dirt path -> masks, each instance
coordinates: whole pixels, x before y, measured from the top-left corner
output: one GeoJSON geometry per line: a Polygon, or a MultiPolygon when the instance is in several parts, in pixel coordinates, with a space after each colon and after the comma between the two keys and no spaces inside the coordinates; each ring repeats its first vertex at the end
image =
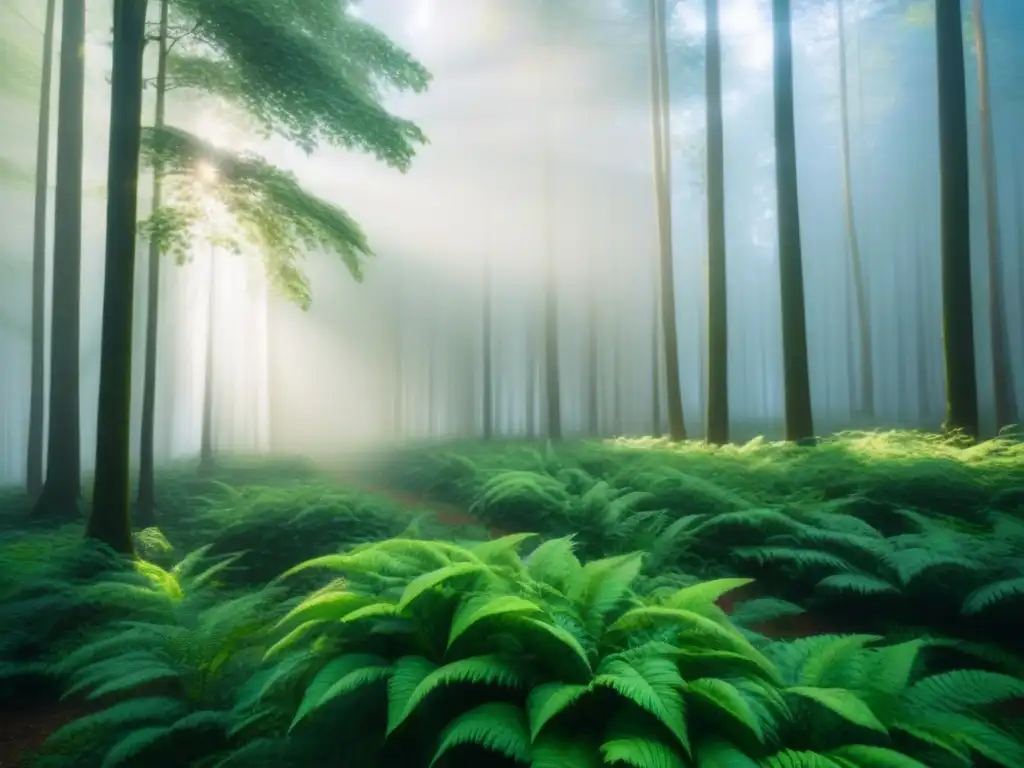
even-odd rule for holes
{"type": "Polygon", "coordinates": [[[28,760],[32,753],[39,749],[50,735],[68,723],[96,710],[96,705],[79,702],[59,702],[57,703],[43,704],[18,711],[0,711],[0,768],[20,768],[29,765],[28,760]]]}
{"type": "MultiPolygon", "coordinates": [[[[484,523],[462,508],[445,503],[428,500],[414,493],[395,490],[369,482],[355,474],[350,473],[336,476],[345,486],[367,493],[386,498],[409,510],[426,510],[432,512],[440,524],[454,526],[472,526],[486,529],[492,538],[503,536],[506,532],[484,523]]],[[[840,631],[823,618],[806,612],[753,626],[753,630],[775,639],[791,639],[840,631]]],[[[750,585],[754,589],[740,590],[723,597],[719,602],[721,608],[730,615],[736,602],[762,596],[756,585],[750,585]]]]}
{"type": "Polygon", "coordinates": [[[351,473],[334,476],[345,486],[359,491],[389,499],[407,510],[414,511],[422,510],[431,512],[439,524],[452,527],[471,526],[487,530],[492,539],[504,536],[507,532],[485,523],[469,513],[466,509],[441,502],[430,500],[414,493],[406,492],[377,485],[351,473]]]}

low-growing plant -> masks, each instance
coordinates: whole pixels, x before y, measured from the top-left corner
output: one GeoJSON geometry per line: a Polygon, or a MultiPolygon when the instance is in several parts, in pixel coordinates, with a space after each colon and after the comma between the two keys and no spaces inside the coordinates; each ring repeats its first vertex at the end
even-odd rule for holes
{"type": "Polygon", "coordinates": [[[251,675],[262,657],[258,634],[269,616],[274,616],[278,594],[267,590],[232,596],[220,596],[217,582],[236,558],[221,558],[209,563],[205,548],[189,554],[169,571],[141,560],[133,568],[143,579],[104,578],[80,589],[89,601],[118,609],[124,618],[112,621],[53,665],[54,672],[65,681],[64,698],[80,697],[97,704],[96,710],[62,727],[48,739],[38,760],[39,768],[142,766],[160,768],[193,765],[229,745],[236,720],[233,704],[234,693],[251,675]]]}
{"type": "MultiPolygon", "coordinates": [[[[310,561],[292,572],[322,566],[343,576],[305,599],[279,622],[280,639],[267,651],[268,665],[239,700],[239,715],[265,726],[262,736],[226,758],[225,766],[265,755],[318,754],[330,743],[330,765],[450,765],[471,760],[478,765],[527,765],[543,768],[620,764],[645,768],[668,766],[917,766],[924,765],[882,737],[859,703],[865,675],[849,677],[848,686],[826,675],[836,654],[830,644],[773,646],[773,654],[789,663],[779,667],[732,625],[715,601],[749,580],[725,579],[699,583],[646,601],[630,589],[641,568],[642,554],[629,554],[580,563],[568,538],[549,540],[522,559],[515,550],[529,535],[521,534],[470,547],[397,539],[310,561]],[[806,723],[793,698],[832,706],[853,728],[824,730],[812,741],[794,736],[806,723]]],[[[919,692],[941,681],[921,680],[909,687],[909,670],[901,686],[888,678],[871,682],[903,706],[894,722],[904,729],[937,727],[942,709],[919,718],[915,708],[939,705],[919,692]]],[[[984,679],[1003,688],[985,702],[1011,695],[1010,678],[996,675],[984,679]]],[[[891,665],[907,657],[905,649],[870,651],[891,665]]],[[[969,719],[978,733],[1003,734],[983,719],[969,719]]],[[[980,748],[966,735],[956,742],[962,752],[980,748]]],[[[854,637],[842,643],[860,649],[866,641],[854,637]]],[[[978,683],[980,672],[960,678],[978,683]]]]}

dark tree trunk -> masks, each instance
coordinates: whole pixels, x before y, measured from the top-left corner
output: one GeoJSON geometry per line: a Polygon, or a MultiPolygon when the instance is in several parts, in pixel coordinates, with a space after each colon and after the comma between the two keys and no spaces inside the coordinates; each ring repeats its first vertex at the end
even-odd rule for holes
{"type": "Polygon", "coordinates": [[[860,410],[863,416],[873,417],[875,408],[874,393],[873,352],[866,283],[864,275],[853,199],[847,60],[845,15],[844,0],[837,0],[838,21],[842,162],[842,182],[844,206],[844,215],[851,274],[856,304],[860,358],[859,370],[860,410]]]}
{"type": "Polygon", "coordinates": [[[808,360],[797,173],[793,83],[792,37],[790,0],[773,0],[775,150],[778,217],[778,233],[784,369],[785,433],[787,441],[801,441],[814,436],[808,360]]]}
{"type": "Polygon", "coordinates": [[[992,369],[997,430],[1014,423],[1017,417],[1017,408],[1014,375],[1011,359],[1002,276],[1002,238],[999,209],[998,176],[996,162],[986,33],[982,0],[972,0],[972,10],[977,58],[982,163],[986,206],[986,227],[988,246],[989,321],[992,349],[992,369]]]}
{"type": "Polygon", "coordinates": [[[39,515],[51,517],[78,518],[81,493],[81,474],[79,358],[83,147],[85,66],[85,10],[82,2],[65,2],[63,6],[60,54],[60,78],[58,108],[57,146],[50,360],[49,412],[47,442],[46,481],[34,508],[39,515]]]}
{"type": "Polygon", "coordinates": [[[721,79],[721,49],[718,0],[706,0],[706,114],[707,148],[706,154],[707,170],[708,263],[708,384],[706,408],[706,438],[709,443],[721,445],[729,441],[727,270],[725,227],[724,148],[721,79]]]}
{"type": "Polygon", "coordinates": [[[525,418],[526,435],[532,438],[537,436],[537,381],[539,374],[536,353],[536,334],[531,326],[531,342],[528,347],[527,372],[527,378],[525,396],[526,409],[525,418]]]}
{"type": "Polygon", "coordinates": [[[131,520],[130,446],[133,298],[143,75],[143,53],[145,42],[146,0],[115,0],[111,113],[108,170],[107,226],[95,482],[92,513],[85,534],[107,544],[116,551],[128,554],[133,552],[131,520]]]}
{"type": "Polygon", "coordinates": [[[596,281],[591,277],[592,284],[590,294],[588,298],[587,323],[586,378],[586,430],[588,438],[598,436],[600,429],[600,412],[599,399],[600,395],[599,378],[599,331],[600,315],[599,302],[596,281]]]}
{"type": "Polygon", "coordinates": [[[666,21],[664,11],[664,0],[650,0],[650,41],[651,97],[655,186],[658,227],[662,333],[665,350],[666,382],[666,394],[670,439],[674,441],[686,440],[686,433],[680,379],[673,254],[671,195],[671,172],[669,122],[669,99],[666,21]]]}
{"type": "Polygon", "coordinates": [[[213,446],[214,366],[216,264],[216,254],[213,246],[210,247],[209,285],[207,315],[208,320],[204,367],[204,388],[202,418],[200,456],[197,472],[204,475],[212,474],[215,469],[215,462],[213,446]]]}
{"type": "Polygon", "coordinates": [[[971,270],[968,146],[965,71],[960,0],[936,0],[936,21],[941,198],[941,243],[944,357],[946,385],[946,430],[961,430],[969,438],[977,438],[979,434],[971,270]]]}
{"type": "Polygon", "coordinates": [[[654,295],[652,303],[653,312],[652,323],[652,429],[652,436],[659,437],[663,434],[662,429],[662,406],[661,383],[663,375],[662,365],[663,359],[663,348],[659,331],[661,320],[660,294],[661,290],[657,270],[654,279],[654,295]]]}
{"type": "Polygon", "coordinates": [[[482,422],[484,439],[492,440],[494,429],[494,411],[492,329],[493,316],[490,255],[484,261],[482,308],[482,422]]]}
{"type": "Polygon", "coordinates": [[[557,271],[557,258],[555,244],[553,146],[552,116],[550,112],[555,106],[548,93],[545,101],[547,132],[546,130],[543,164],[542,194],[544,209],[544,243],[545,273],[544,296],[544,393],[546,405],[546,434],[549,439],[558,440],[562,438],[561,394],[559,335],[559,305],[557,271]]]}
{"type": "Polygon", "coordinates": [[[918,426],[926,428],[932,415],[931,405],[932,401],[931,393],[928,339],[927,330],[929,326],[927,312],[925,311],[927,294],[925,283],[927,272],[926,266],[928,261],[921,230],[919,226],[915,232],[914,252],[915,274],[915,297],[916,339],[915,348],[918,412],[918,426]]]}
{"type": "MultiPolygon", "coordinates": [[[[161,254],[159,244],[156,238],[151,237],[148,246],[148,279],[145,353],[140,443],[139,485],[135,520],[140,528],[155,525],[154,445],[158,331],[159,327],[160,266],[161,254]]],[[[168,34],[169,0],[161,0],[155,115],[154,124],[156,128],[162,128],[165,122],[167,41],[168,34]]],[[[153,176],[152,207],[155,212],[160,207],[162,196],[162,173],[160,167],[155,167],[153,176]]]]}
{"type": "Polygon", "coordinates": [[[26,485],[29,496],[35,498],[42,490],[44,477],[43,456],[45,405],[45,295],[47,219],[50,141],[50,120],[52,93],[52,78],[56,16],[56,0],[47,0],[45,23],[38,120],[34,223],[32,286],[31,379],[26,485]]]}

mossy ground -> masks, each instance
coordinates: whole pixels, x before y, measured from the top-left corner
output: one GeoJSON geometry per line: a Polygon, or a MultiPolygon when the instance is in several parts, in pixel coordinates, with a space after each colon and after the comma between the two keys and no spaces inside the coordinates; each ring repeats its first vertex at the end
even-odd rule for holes
{"type": "MultiPolygon", "coordinates": [[[[934,643],[938,668],[959,668],[967,655],[987,668],[1019,674],[1024,668],[1018,618],[1024,603],[1024,444],[1008,440],[965,447],[931,435],[893,432],[842,434],[812,447],[760,441],[720,448],[650,439],[569,442],[556,445],[535,441],[457,441],[406,446],[352,467],[319,467],[297,459],[222,459],[215,475],[199,476],[192,467],[169,468],[158,477],[159,528],[137,532],[137,547],[141,556],[167,569],[200,546],[211,559],[236,555],[215,579],[227,597],[260,589],[301,562],[361,544],[395,538],[478,541],[506,532],[533,532],[545,539],[573,535],[582,561],[640,551],[646,552],[636,592],[652,595],[709,579],[752,576],[755,583],[718,601],[758,634],[795,635],[831,631],[878,633],[894,641],[924,636],[934,643]]],[[[59,688],[49,670],[55,660],[102,628],[111,617],[76,598],[90,578],[68,566],[81,546],[81,524],[35,525],[26,517],[27,503],[17,491],[7,491],[0,502],[0,707],[23,710],[29,700],[52,700],[59,688]],[[49,593],[41,586],[55,581],[68,587],[49,593]]],[[[293,594],[318,584],[311,578],[293,585],[293,594]]]]}

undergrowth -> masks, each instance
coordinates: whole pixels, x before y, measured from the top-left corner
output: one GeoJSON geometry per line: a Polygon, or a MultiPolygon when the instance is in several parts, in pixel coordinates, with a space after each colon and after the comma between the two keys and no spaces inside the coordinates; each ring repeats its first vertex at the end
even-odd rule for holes
{"type": "Polygon", "coordinates": [[[686,768],[1021,768],[1023,723],[1003,704],[1024,698],[1024,651],[1017,628],[1024,597],[1024,452],[1009,440],[967,448],[938,438],[892,433],[837,436],[812,448],[759,442],[725,448],[636,440],[551,445],[455,443],[400,450],[375,468],[374,483],[461,506],[489,526],[520,532],[485,543],[482,528],[455,531],[381,496],[345,489],[301,461],[225,460],[212,477],[175,467],[158,477],[158,527],[136,532],[137,560],[129,562],[81,540],[81,526],[10,525],[29,505],[9,494],[0,541],[0,706],[21,707],[59,695],[88,701],[90,713],[55,733],[35,762],[41,768],[223,768],[488,766],[686,768]],[[782,641],[778,624],[803,616],[830,618],[828,633],[782,641]]]}
{"type": "Polygon", "coordinates": [[[410,447],[387,458],[375,469],[384,482],[467,508],[487,523],[509,531],[528,530],[551,536],[575,535],[583,556],[594,557],[638,549],[649,551],[648,570],[665,581],[674,572],[756,577],[774,594],[867,631],[893,631],[902,626],[923,627],[972,639],[991,638],[1020,650],[1015,617],[1024,604],[1024,444],[1007,439],[969,446],[931,435],[893,432],[842,434],[811,447],[757,440],[742,446],[715,447],[697,443],[676,445],[654,440],[621,440],[559,444],[455,442],[441,447],[410,447]]]}
{"type": "Polygon", "coordinates": [[[770,641],[738,626],[716,605],[720,597],[749,583],[743,579],[718,579],[644,595],[635,589],[645,555],[632,553],[583,562],[574,555],[572,538],[551,539],[520,555],[535,537],[521,534],[470,545],[397,538],[300,563],[267,588],[235,595],[219,594],[217,580],[230,564],[225,558],[204,566],[205,551],[196,552],[170,571],[137,564],[149,586],[115,580],[94,584],[97,600],[135,609],[132,618],[111,624],[54,666],[70,695],[82,694],[106,706],[58,730],[40,755],[39,766],[183,768],[189,766],[513,766],[540,768],[615,765],[649,768],[752,766],[767,768],[944,768],[988,764],[1016,768],[1024,763],[1016,722],[995,706],[1024,695],[1024,681],[979,667],[931,671],[926,638],[892,644],[872,635],[822,636],[791,642],[770,641]],[[286,600],[281,590],[292,577],[324,569],[336,577],[299,600],[286,600]]]}

